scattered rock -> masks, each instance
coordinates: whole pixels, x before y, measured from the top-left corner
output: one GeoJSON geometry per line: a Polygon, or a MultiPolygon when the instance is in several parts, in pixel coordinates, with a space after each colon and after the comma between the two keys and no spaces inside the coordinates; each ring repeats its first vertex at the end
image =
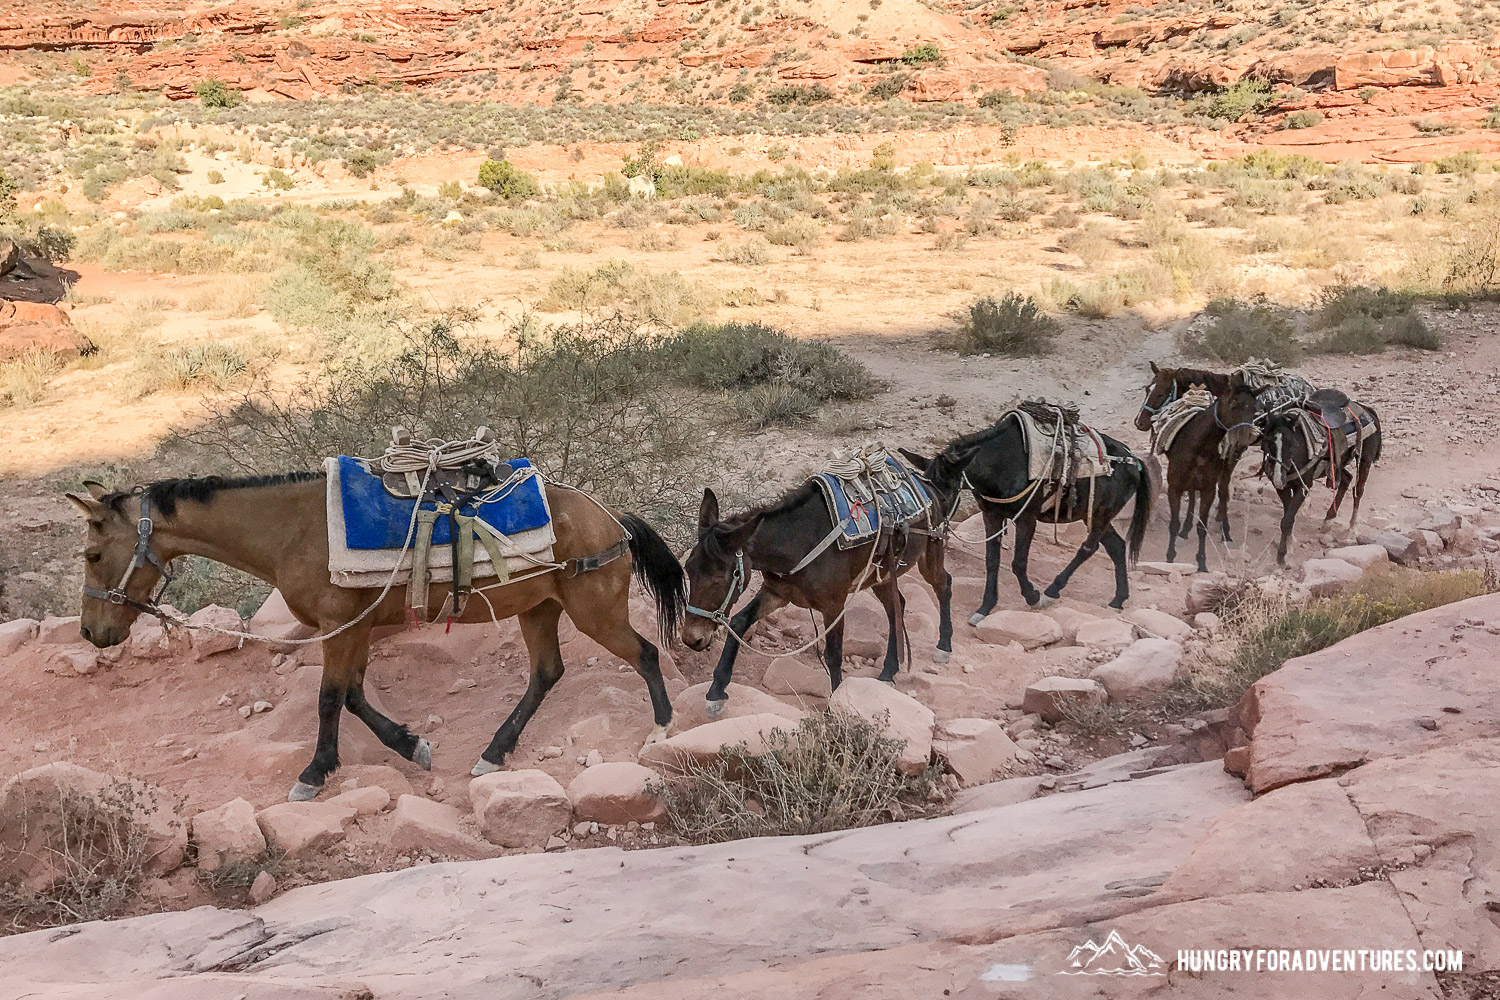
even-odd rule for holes
{"type": "Polygon", "coordinates": [[[1093,650],[1115,653],[1128,647],[1136,638],[1135,626],[1127,621],[1112,619],[1100,619],[1077,628],[1075,635],[1075,643],[1093,650]]]}
{"type": "Polygon", "coordinates": [[[1184,577],[1189,577],[1196,574],[1197,568],[1195,563],[1187,562],[1154,562],[1140,561],[1135,567],[1147,575],[1169,577],[1175,574],[1184,577]]]}
{"type": "Polygon", "coordinates": [[[1111,702],[1125,703],[1153,698],[1165,692],[1182,671],[1183,648],[1178,642],[1156,638],[1143,638],[1134,643],[1115,659],[1096,668],[1090,675],[1104,686],[1111,702]]]}
{"type": "Polygon", "coordinates": [[[1361,546],[1373,544],[1381,546],[1386,552],[1390,560],[1402,565],[1411,565],[1419,561],[1422,555],[1422,547],[1417,539],[1394,530],[1369,527],[1360,527],[1356,532],[1356,540],[1361,546]]]}
{"type": "Polygon", "coordinates": [[[1338,547],[1331,549],[1324,553],[1325,558],[1341,560],[1365,570],[1377,565],[1389,562],[1390,558],[1388,551],[1384,546],[1372,543],[1338,547]]]}
{"type": "Polygon", "coordinates": [[[665,818],[666,810],[662,800],[647,788],[660,785],[661,779],[656,772],[640,764],[629,762],[608,762],[585,770],[569,783],[566,794],[577,819],[609,824],[624,824],[630,822],[656,822],[665,818]]]}
{"type": "Polygon", "coordinates": [[[1071,706],[1102,705],[1108,701],[1106,690],[1094,679],[1051,676],[1043,678],[1027,687],[1023,700],[1023,709],[1028,713],[1035,713],[1045,721],[1055,723],[1064,717],[1065,708],[1071,706]]]}
{"type": "MultiPolygon", "coordinates": [[[[756,687],[731,683],[726,689],[727,700],[716,719],[720,720],[758,714],[779,715],[798,722],[805,716],[804,710],[780,701],[756,687]]],[[[673,698],[674,724],[684,730],[713,720],[707,716],[704,701],[711,682],[704,682],[687,687],[673,698]]],[[[826,672],[819,675],[826,693],[828,681],[826,672]]]]}
{"type": "Polygon", "coordinates": [[[80,616],[59,617],[48,615],[38,625],[35,636],[38,643],[58,645],[74,643],[80,640],[80,616]]]}
{"type": "Polygon", "coordinates": [[[639,758],[642,763],[664,772],[675,773],[683,771],[689,762],[704,765],[715,759],[721,746],[745,743],[751,755],[765,752],[767,734],[774,730],[793,731],[799,724],[781,715],[759,714],[713,722],[675,735],[664,741],[647,745],[641,750],[639,758]]]}
{"type": "Polygon", "coordinates": [[[0,657],[12,655],[38,635],[38,623],[35,619],[23,618],[0,624],[0,657]]]}
{"type": "Polygon", "coordinates": [[[1336,594],[1358,582],[1363,575],[1363,569],[1340,559],[1309,559],[1304,563],[1302,583],[1314,597],[1326,597],[1336,594]]]}
{"type": "Polygon", "coordinates": [[[252,904],[259,905],[267,901],[273,897],[278,887],[276,880],[268,871],[261,870],[256,876],[248,889],[248,898],[252,904]]]}
{"type": "Polygon", "coordinates": [[[253,714],[261,714],[272,710],[273,706],[271,702],[264,700],[257,700],[251,707],[253,714]]]}
{"type": "Polygon", "coordinates": [[[1191,634],[1193,628],[1185,622],[1173,615],[1152,608],[1134,608],[1121,613],[1123,619],[1134,624],[1149,636],[1171,640],[1180,640],[1191,634]]]}
{"type": "Polygon", "coordinates": [[[242,705],[237,709],[237,713],[244,719],[249,719],[252,714],[252,705],[242,705]]]}
{"type": "Polygon", "coordinates": [[[955,775],[964,787],[995,781],[1016,757],[1019,749],[999,724],[991,720],[975,718],[947,720],[938,726],[932,742],[933,751],[946,762],[948,771],[955,775]]]}
{"type": "Polygon", "coordinates": [[[981,642],[997,645],[1005,645],[1016,641],[1025,649],[1030,650],[1061,641],[1063,637],[1062,627],[1054,619],[1044,614],[1026,611],[1003,610],[992,613],[974,627],[975,632],[981,642]]]}
{"type": "Polygon", "coordinates": [[[873,678],[863,677],[847,677],[829,700],[829,707],[851,713],[878,725],[884,725],[887,735],[904,743],[897,768],[905,774],[917,774],[927,767],[931,757],[934,713],[915,699],[873,678]]]}
{"type": "Polygon", "coordinates": [[[250,862],[264,854],[267,844],[256,818],[254,807],[244,798],[236,798],[216,808],[199,813],[191,819],[189,834],[197,852],[197,868],[212,872],[226,862],[250,862]]]}
{"type": "Polygon", "coordinates": [[[1193,622],[1193,627],[1199,630],[1213,632],[1222,626],[1222,619],[1218,615],[1211,612],[1200,612],[1194,615],[1193,622]]]}
{"type": "Polygon", "coordinates": [[[391,792],[379,785],[370,785],[365,787],[357,787],[349,789],[327,800],[328,804],[354,809],[356,816],[368,816],[378,814],[386,808],[392,800],[391,792]]]}
{"type": "Polygon", "coordinates": [[[49,354],[60,359],[70,359],[95,352],[95,346],[88,338],[74,328],[67,312],[55,304],[0,299],[0,361],[9,361],[36,352],[49,354]]]}
{"type": "Polygon", "coordinates": [[[800,660],[790,657],[777,657],[768,667],[762,681],[764,689],[773,694],[808,696],[827,698],[831,692],[830,678],[825,668],[811,666],[800,660]]]}
{"type": "Polygon", "coordinates": [[[1217,611],[1227,595],[1233,591],[1233,586],[1229,578],[1221,574],[1211,574],[1194,576],[1189,583],[1185,598],[1185,608],[1187,613],[1192,614],[1217,611]]]}
{"type": "Polygon", "coordinates": [[[537,845],[568,825],[571,809],[569,797],[560,784],[545,772],[534,769],[501,771],[474,778],[469,782],[469,797],[480,832],[485,839],[505,847],[516,848],[537,845]]]}
{"type": "Polygon", "coordinates": [[[454,807],[415,795],[401,795],[391,815],[392,825],[389,846],[395,850],[430,853],[454,857],[480,857],[493,853],[493,848],[488,844],[464,832],[461,826],[462,813],[454,807]]]}
{"type": "Polygon", "coordinates": [[[302,858],[326,849],[344,839],[346,825],[354,819],[356,812],[352,807],[327,801],[308,801],[279,803],[257,813],[255,818],[267,844],[291,858],[302,858]]]}
{"type": "Polygon", "coordinates": [[[72,673],[81,676],[91,675],[97,671],[100,660],[100,650],[93,647],[84,646],[60,651],[55,655],[59,663],[72,673]]]}
{"type": "Polygon", "coordinates": [[[236,611],[217,605],[207,605],[188,617],[188,623],[192,626],[198,626],[198,630],[191,631],[191,643],[195,659],[202,660],[221,653],[238,649],[243,645],[244,640],[240,637],[202,630],[204,626],[225,630],[244,631],[244,624],[236,611]]]}

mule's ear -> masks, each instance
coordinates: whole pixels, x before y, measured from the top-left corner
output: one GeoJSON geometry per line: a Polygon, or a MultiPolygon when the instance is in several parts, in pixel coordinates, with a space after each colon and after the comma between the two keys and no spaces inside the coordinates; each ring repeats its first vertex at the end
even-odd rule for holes
{"type": "Polygon", "coordinates": [[[94,500],[99,500],[109,492],[109,489],[97,481],[89,480],[82,483],[94,500]]]}
{"type": "Polygon", "coordinates": [[[720,511],[718,499],[711,489],[705,488],[700,507],[699,518],[699,527],[700,533],[708,529],[720,521],[720,511]]]}
{"type": "Polygon", "coordinates": [[[1157,365],[1154,361],[1150,361],[1149,363],[1153,375],[1156,375],[1160,373],[1160,370],[1157,365]]]}
{"type": "Polygon", "coordinates": [[[1244,373],[1238,370],[1236,370],[1230,373],[1228,381],[1231,390],[1237,389],[1246,386],[1244,373]]]}
{"type": "Polygon", "coordinates": [[[912,466],[918,470],[924,470],[928,468],[932,460],[921,455],[903,448],[898,447],[898,451],[912,466]]]}
{"type": "Polygon", "coordinates": [[[92,517],[96,512],[100,505],[95,500],[87,499],[73,493],[66,493],[65,496],[70,501],[80,510],[85,517],[92,517]]]}

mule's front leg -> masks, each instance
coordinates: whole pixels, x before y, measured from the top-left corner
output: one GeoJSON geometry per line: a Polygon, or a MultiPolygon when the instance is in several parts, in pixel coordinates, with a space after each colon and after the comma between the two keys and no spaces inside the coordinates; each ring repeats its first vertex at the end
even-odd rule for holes
{"type": "Polygon", "coordinates": [[[993,611],[998,601],[998,572],[1001,554],[1002,539],[999,534],[1000,529],[1004,522],[1003,514],[993,508],[987,508],[982,512],[987,540],[985,544],[986,582],[981,604],[969,618],[970,625],[976,625],[993,611]]]}
{"type": "Polygon", "coordinates": [[[1280,523],[1280,537],[1277,550],[1277,566],[1286,569],[1286,559],[1297,515],[1306,497],[1306,490],[1290,485],[1278,491],[1283,505],[1283,513],[1280,523]]]}
{"type": "Polygon", "coordinates": [[[905,600],[899,589],[898,582],[899,578],[893,576],[889,583],[879,586],[879,598],[887,614],[888,626],[888,637],[887,650],[882,671],[878,679],[886,683],[893,683],[894,678],[900,667],[900,639],[904,623],[905,600]]]}
{"type": "Polygon", "coordinates": [[[1231,463],[1225,470],[1218,485],[1218,509],[1222,538],[1225,543],[1232,543],[1229,507],[1232,483],[1232,476],[1234,467],[1231,463]]]}
{"type": "MultiPolygon", "coordinates": [[[[842,681],[842,644],[844,632],[844,622],[841,616],[836,623],[827,629],[824,638],[825,663],[829,673],[831,690],[837,690],[842,681]]],[[[822,609],[821,614],[825,623],[839,616],[844,609],[840,606],[830,609],[822,609]]]]}
{"type": "Polygon", "coordinates": [[[1206,556],[1206,544],[1208,529],[1208,521],[1212,511],[1212,504],[1214,493],[1214,484],[1209,485],[1201,491],[1196,525],[1198,538],[1197,559],[1197,573],[1207,573],[1206,556]]]}
{"type": "Polygon", "coordinates": [[[919,568],[927,582],[932,586],[938,599],[939,617],[939,634],[932,662],[939,664],[947,663],[951,657],[952,647],[952,621],[951,617],[952,577],[946,570],[944,560],[944,543],[939,539],[933,538],[930,542],[919,563],[919,568]]]}
{"type": "Polygon", "coordinates": [[[302,772],[288,794],[289,801],[305,801],[317,797],[328,776],[339,767],[338,743],[340,716],[346,704],[352,682],[362,674],[368,659],[369,628],[356,628],[322,642],[324,662],[318,700],[318,729],[317,742],[312,761],[302,772]]]}
{"type": "Polygon", "coordinates": [[[1104,531],[1109,528],[1108,521],[1102,526],[1096,526],[1088,535],[1080,546],[1072,560],[1068,563],[1044,592],[1049,601],[1059,598],[1068,581],[1076,570],[1097,551],[1104,531]]]}
{"type": "Polygon", "coordinates": [[[492,741],[471,770],[471,774],[478,776],[500,770],[507,754],[513,751],[523,729],[550,690],[565,673],[558,637],[558,622],[563,606],[555,600],[549,600],[519,615],[522,634],[531,662],[531,676],[526,690],[510,714],[494,734],[492,741]]]}
{"type": "Polygon", "coordinates": [[[1180,507],[1182,491],[1168,486],[1169,524],[1168,544],[1165,557],[1167,562],[1175,562],[1176,547],[1180,525],[1180,507]]]}
{"type": "Polygon", "coordinates": [[[731,682],[733,670],[741,644],[739,637],[746,634],[757,620],[778,610],[787,603],[783,598],[770,593],[763,588],[744,608],[731,618],[721,655],[714,671],[711,685],[705,696],[705,712],[710,717],[720,716],[727,703],[727,685],[731,682]]]}

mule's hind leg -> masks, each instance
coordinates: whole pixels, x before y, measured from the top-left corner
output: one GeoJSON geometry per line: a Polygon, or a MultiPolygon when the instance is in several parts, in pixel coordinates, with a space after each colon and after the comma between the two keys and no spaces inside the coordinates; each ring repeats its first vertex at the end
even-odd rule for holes
{"type": "Polygon", "coordinates": [[[923,576],[932,587],[938,599],[940,621],[938,638],[932,661],[938,664],[947,663],[952,653],[951,587],[952,579],[944,564],[944,541],[933,536],[928,542],[919,560],[918,567],[923,576]]]}
{"type": "Polygon", "coordinates": [[[1206,546],[1208,522],[1212,512],[1212,505],[1215,487],[1213,482],[1201,490],[1197,520],[1196,524],[1198,540],[1197,559],[1197,573],[1207,573],[1206,556],[1206,546]]]}
{"type": "MultiPolygon", "coordinates": [[[[1179,537],[1185,539],[1189,537],[1194,523],[1197,495],[1195,491],[1189,490],[1187,494],[1188,501],[1184,518],[1181,525],[1179,537]]],[[[1169,556],[1168,561],[1172,561],[1169,556]]]]}
{"type": "Polygon", "coordinates": [[[825,664],[829,673],[831,690],[837,690],[842,681],[842,647],[844,631],[844,621],[840,616],[843,609],[842,603],[835,605],[826,605],[818,609],[825,624],[838,618],[837,622],[827,628],[824,637],[824,652],[825,664]]]}
{"type": "Polygon", "coordinates": [[[312,760],[299,776],[288,795],[289,801],[306,801],[318,796],[329,774],[339,767],[338,743],[340,716],[345,705],[351,679],[363,668],[368,656],[369,628],[355,629],[323,641],[323,667],[318,700],[318,730],[316,746],[312,760]]]}
{"type": "MultiPolygon", "coordinates": [[[[1168,563],[1175,561],[1177,541],[1181,524],[1179,517],[1180,505],[1182,494],[1182,490],[1168,486],[1169,524],[1168,544],[1165,558],[1168,563]]],[[[1191,500],[1190,498],[1189,517],[1191,517],[1191,500]]]]}
{"type": "Polygon", "coordinates": [[[1277,563],[1280,568],[1286,568],[1286,555],[1289,548],[1297,515],[1307,495],[1306,490],[1292,485],[1278,491],[1283,507],[1283,513],[1280,523],[1280,535],[1277,552],[1277,563]]]}
{"type": "Polygon", "coordinates": [[[1090,531],[1072,559],[1045,590],[1045,596],[1050,600],[1057,599],[1075,571],[1097,551],[1103,532],[1108,526],[1108,521],[1101,525],[1097,525],[1090,531]]]}
{"type": "Polygon", "coordinates": [[[665,739],[672,720],[672,708],[660,669],[658,648],[633,628],[628,616],[628,605],[623,597],[613,608],[599,614],[588,614],[574,620],[580,630],[613,654],[634,666],[646,683],[653,709],[654,727],[646,743],[655,743],[665,739]]]}
{"type": "Polygon", "coordinates": [[[1336,488],[1334,498],[1319,530],[1326,530],[1336,518],[1338,511],[1354,477],[1349,469],[1335,469],[1336,488]]]}
{"type": "Polygon", "coordinates": [[[1033,515],[1024,515],[1015,522],[1015,549],[1012,566],[1013,573],[1018,581],[1022,595],[1028,606],[1037,606],[1042,595],[1031,582],[1027,574],[1030,547],[1032,543],[1037,522],[1033,515]]]}
{"type": "Polygon", "coordinates": [[[1129,595],[1127,548],[1125,541],[1111,525],[1103,532],[1101,540],[1104,547],[1111,558],[1114,566],[1116,588],[1114,597],[1108,606],[1117,609],[1122,609],[1129,595]]]}
{"type": "Polygon", "coordinates": [[[1368,477],[1374,462],[1373,460],[1366,461],[1366,456],[1362,453],[1356,473],[1352,497],[1352,509],[1350,522],[1351,531],[1356,527],[1360,505],[1368,477]]]}
{"type": "Polygon", "coordinates": [[[523,729],[549,691],[565,672],[558,637],[558,623],[563,606],[555,600],[549,600],[519,615],[521,629],[531,662],[532,671],[528,687],[511,713],[497,730],[491,742],[471,771],[476,776],[499,770],[505,758],[514,748],[523,729]]]}
{"type": "Polygon", "coordinates": [[[1222,540],[1227,543],[1232,543],[1229,508],[1234,464],[1227,464],[1218,483],[1218,511],[1222,540]]]}
{"type": "Polygon", "coordinates": [[[730,625],[719,660],[715,668],[711,685],[705,696],[705,712],[710,717],[716,717],[721,714],[727,702],[727,685],[731,682],[733,669],[741,644],[737,636],[744,635],[755,622],[783,607],[788,602],[783,598],[762,588],[744,608],[730,619],[730,625]]]}

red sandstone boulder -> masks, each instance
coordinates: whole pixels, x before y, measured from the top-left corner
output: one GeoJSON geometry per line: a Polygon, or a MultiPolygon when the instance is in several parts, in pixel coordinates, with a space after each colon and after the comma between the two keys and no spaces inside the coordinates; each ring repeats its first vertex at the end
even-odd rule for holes
{"type": "Polygon", "coordinates": [[[93,352],[97,348],[90,340],[74,329],[67,313],[58,306],[46,303],[0,300],[0,360],[11,360],[32,352],[40,352],[64,359],[69,359],[93,352]]]}

